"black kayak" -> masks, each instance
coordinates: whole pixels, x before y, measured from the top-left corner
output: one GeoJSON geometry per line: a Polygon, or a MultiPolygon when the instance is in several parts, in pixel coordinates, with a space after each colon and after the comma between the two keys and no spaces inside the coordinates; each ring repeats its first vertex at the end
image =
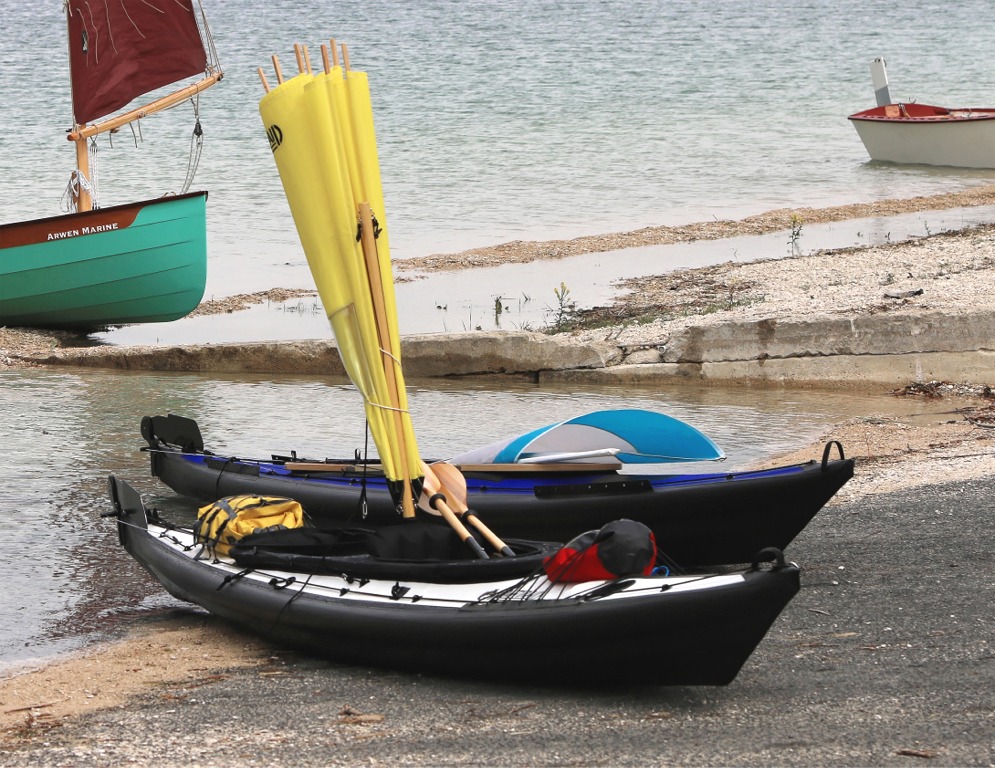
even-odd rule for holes
{"type": "MultiPolygon", "coordinates": [[[[854,473],[854,459],[846,459],[838,441],[828,442],[820,460],[755,471],[689,474],[626,474],[613,469],[556,466],[553,470],[529,467],[527,471],[480,467],[461,467],[467,482],[467,503],[498,535],[561,542],[623,516],[650,527],[661,549],[679,563],[700,565],[746,563],[764,546],[785,549],[854,473]],[[840,456],[830,459],[834,447],[840,456]]],[[[196,421],[172,414],[142,418],[141,430],[150,459],[152,475],[179,494],[200,503],[240,494],[285,496],[299,501],[312,520],[322,522],[388,524],[401,520],[381,472],[354,459],[309,461],[293,454],[262,460],[218,455],[206,449],[196,421]]]]}
{"type": "Polygon", "coordinates": [[[480,561],[461,548],[466,559],[429,564],[457,577],[433,578],[410,562],[358,551],[356,538],[348,540],[342,551],[328,549],[319,568],[288,570],[287,560],[267,561],[257,546],[232,547],[231,559],[213,556],[191,530],[173,526],[145,507],[135,489],[111,476],[110,488],[120,543],[170,593],[278,643],[350,663],[449,675],[540,681],[631,683],[654,685],[724,685],[731,682],[799,588],[799,568],[773,549],[761,551],[749,567],[677,574],[657,567],[651,574],[564,583],[542,569],[551,547],[537,542],[514,542],[515,556],[480,561]],[[241,560],[237,550],[254,554],[254,559],[241,560]]]}

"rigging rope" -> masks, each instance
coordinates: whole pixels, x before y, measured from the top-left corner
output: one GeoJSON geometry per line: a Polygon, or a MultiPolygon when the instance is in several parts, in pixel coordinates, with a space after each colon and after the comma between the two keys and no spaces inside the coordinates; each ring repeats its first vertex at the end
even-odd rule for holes
{"type": "Polygon", "coordinates": [[[191,136],[187,170],[180,194],[186,194],[189,190],[192,184],[198,168],[202,152],[203,144],[203,132],[199,117],[199,93],[190,99],[194,109],[195,125],[191,136]]]}

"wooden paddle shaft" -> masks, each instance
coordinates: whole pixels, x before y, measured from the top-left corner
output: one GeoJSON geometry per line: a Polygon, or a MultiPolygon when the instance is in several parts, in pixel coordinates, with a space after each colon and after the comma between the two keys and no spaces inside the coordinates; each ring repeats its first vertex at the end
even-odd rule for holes
{"type": "Polygon", "coordinates": [[[433,506],[438,509],[463,542],[469,546],[480,559],[488,559],[488,556],[479,543],[459,520],[456,515],[443,499],[436,495],[433,499],[433,506]]]}
{"type": "Polygon", "coordinates": [[[467,517],[470,521],[487,539],[494,548],[506,556],[513,556],[514,552],[467,507],[467,493],[466,480],[458,468],[447,462],[437,462],[429,466],[441,488],[452,500],[458,514],[467,517]]]}
{"type": "Polygon", "coordinates": [[[514,556],[513,550],[486,526],[472,511],[468,509],[463,514],[488,540],[495,549],[506,556],[514,556]]]}

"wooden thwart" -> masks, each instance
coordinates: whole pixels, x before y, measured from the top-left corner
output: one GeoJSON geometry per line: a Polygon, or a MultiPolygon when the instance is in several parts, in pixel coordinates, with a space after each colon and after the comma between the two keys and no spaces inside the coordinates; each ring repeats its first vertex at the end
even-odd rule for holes
{"type": "MultiPolygon", "coordinates": [[[[577,463],[559,462],[557,463],[539,463],[525,464],[509,463],[487,464],[461,464],[455,466],[463,472],[531,473],[544,472],[577,473],[616,471],[622,468],[621,462],[577,463]]],[[[381,472],[383,468],[381,464],[369,464],[318,462],[288,462],[284,465],[287,470],[304,472],[313,471],[360,471],[364,468],[381,472]]]]}
{"type": "Polygon", "coordinates": [[[382,464],[358,464],[354,462],[344,463],[322,462],[286,462],[284,465],[287,470],[294,472],[332,472],[351,471],[360,472],[365,469],[380,472],[384,471],[382,464]]]}

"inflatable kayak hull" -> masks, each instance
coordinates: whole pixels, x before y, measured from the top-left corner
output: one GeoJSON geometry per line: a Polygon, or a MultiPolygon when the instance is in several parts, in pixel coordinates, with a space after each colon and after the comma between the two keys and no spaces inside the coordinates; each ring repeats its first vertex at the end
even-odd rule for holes
{"type": "MultiPolygon", "coordinates": [[[[785,549],[854,473],[854,459],[829,458],[833,443],[827,445],[822,460],[755,471],[693,474],[623,474],[612,470],[530,472],[465,471],[468,494],[467,502],[493,530],[504,536],[561,542],[623,516],[644,524],[654,532],[658,546],[677,562],[698,565],[746,563],[764,546],[785,549]]],[[[229,495],[250,494],[285,496],[298,500],[314,522],[389,524],[400,519],[382,476],[357,466],[300,471],[287,468],[301,461],[283,456],[264,461],[214,455],[197,442],[180,445],[169,444],[148,429],[144,431],[153,475],[177,493],[201,504],[229,495]]]]}
{"type": "Polygon", "coordinates": [[[141,504],[117,504],[119,542],[172,596],[195,604],[272,641],[348,663],[446,675],[544,681],[631,683],[661,685],[724,685],[731,682],[799,588],[799,568],[770,549],[748,568],[722,573],[624,578],[576,584],[551,584],[541,570],[525,577],[452,584],[410,580],[393,574],[389,579],[246,568],[208,556],[188,531],[169,526],[150,516],[141,504]],[[758,561],[767,556],[776,561],[768,567],[758,561]]]}

